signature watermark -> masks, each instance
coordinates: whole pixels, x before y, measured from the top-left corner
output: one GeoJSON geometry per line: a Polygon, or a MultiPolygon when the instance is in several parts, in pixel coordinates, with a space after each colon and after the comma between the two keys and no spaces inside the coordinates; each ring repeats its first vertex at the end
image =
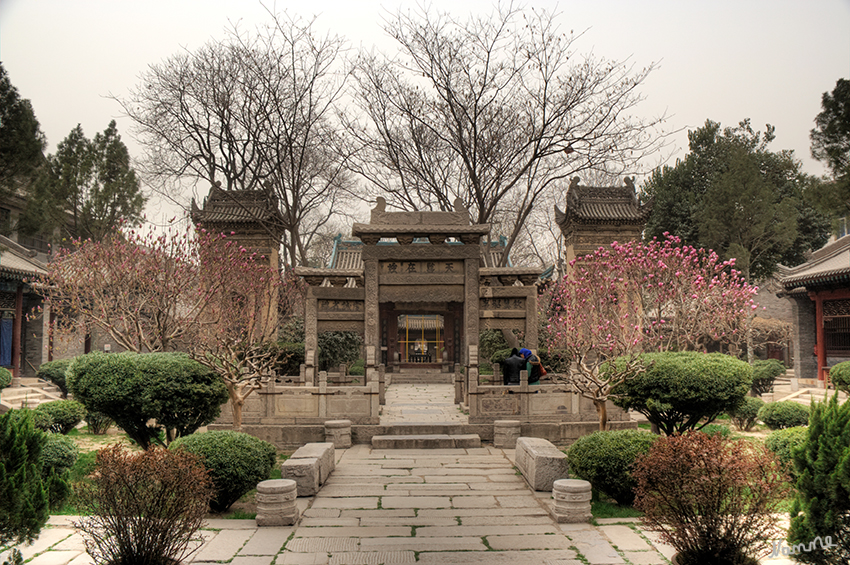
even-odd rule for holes
{"type": "Polygon", "coordinates": [[[831,536],[825,536],[822,538],[819,535],[807,544],[803,543],[791,546],[785,545],[785,541],[777,541],[772,543],[773,549],[771,557],[796,555],[816,551],[819,547],[823,550],[836,547],[836,544],[833,544],[831,536]]]}

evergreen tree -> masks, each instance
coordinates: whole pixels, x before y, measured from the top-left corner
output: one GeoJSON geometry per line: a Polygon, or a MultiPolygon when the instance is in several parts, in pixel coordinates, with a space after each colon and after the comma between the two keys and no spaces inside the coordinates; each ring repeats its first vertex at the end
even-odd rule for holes
{"type": "Polygon", "coordinates": [[[850,210],[850,80],[840,78],[831,93],[824,93],[822,97],[822,111],[815,117],[815,128],[810,131],[811,153],[814,158],[825,163],[830,169],[832,177],[828,182],[821,183],[817,188],[818,204],[823,210],[834,217],[846,216],[850,210]]]}
{"type": "Polygon", "coordinates": [[[58,227],[63,236],[89,238],[100,241],[121,219],[135,224],[139,221],[145,200],[135,173],[130,164],[129,152],[118,134],[114,119],[103,133],[98,133],[93,140],[87,139],[79,123],[58,146],[56,154],[49,156],[47,170],[32,187],[27,210],[21,221],[21,230],[25,233],[51,233],[58,227]]]}
{"type": "Polygon", "coordinates": [[[850,401],[839,405],[836,393],[828,402],[814,404],[809,422],[807,440],[801,449],[794,451],[793,458],[798,477],[796,485],[797,493],[790,513],[791,521],[788,537],[789,545],[806,544],[809,551],[795,553],[794,558],[799,561],[822,564],[846,564],[850,558],[850,401]],[[823,549],[829,540],[836,546],[823,549]],[[812,544],[817,537],[821,537],[821,544],[812,544]]]}
{"type": "Polygon", "coordinates": [[[35,429],[29,411],[10,411],[0,417],[0,546],[12,542],[16,543],[29,542],[35,539],[48,518],[48,494],[43,484],[40,458],[45,439],[43,433],[35,429]]]}
{"type": "Polygon", "coordinates": [[[12,84],[5,69],[0,63],[0,200],[4,200],[29,184],[35,177],[44,160],[43,151],[46,146],[46,139],[36,118],[29,100],[21,98],[17,90],[12,84]]]}
{"type": "Polygon", "coordinates": [[[774,138],[774,129],[769,125],[764,134],[753,130],[748,119],[736,127],[721,129],[721,124],[708,120],[702,128],[689,132],[690,153],[674,165],[656,170],[643,187],[646,196],[653,199],[653,209],[645,231],[647,238],[660,237],[666,232],[680,237],[685,244],[715,249],[727,259],[736,258],[738,266],[750,280],[761,280],[771,275],[779,263],[791,266],[804,262],[804,252],[823,246],[829,234],[828,219],[813,209],[809,202],[813,180],[802,173],[792,151],[771,152],[767,147],[774,138]]]}

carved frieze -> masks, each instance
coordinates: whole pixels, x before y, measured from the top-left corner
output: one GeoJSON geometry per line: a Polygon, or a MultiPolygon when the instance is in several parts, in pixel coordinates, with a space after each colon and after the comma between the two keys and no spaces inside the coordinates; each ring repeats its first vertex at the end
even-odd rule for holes
{"type": "Polygon", "coordinates": [[[320,299],[318,302],[318,310],[324,312],[364,312],[364,302],[355,300],[334,300],[320,299]]]}
{"type": "Polygon", "coordinates": [[[481,310],[521,310],[524,312],[526,309],[526,299],[523,297],[513,297],[497,298],[481,297],[479,300],[479,306],[481,310]]]}
{"type": "Polygon", "coordinates": [[[463,264],[461,260],[449,260],[439,261],[435,260],[427,261],[381,261],[379,264],[379,273],[382,275],[407,275],[418,276],[441,275],[445,274],[450,275],[457,275],[463,273],[462,268],[463,264]]]}

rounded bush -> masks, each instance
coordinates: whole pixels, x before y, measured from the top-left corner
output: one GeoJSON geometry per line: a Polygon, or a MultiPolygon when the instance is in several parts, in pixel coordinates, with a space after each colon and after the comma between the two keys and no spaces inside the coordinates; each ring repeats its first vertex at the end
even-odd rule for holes
{"type": "Polygon", "coordinates": [[[50,470],[54,470],[59,474],[71,469],[75,464],[79,456],[79,450],[75,442],[69,437],[59,434],[48,434],[41,454],[42,472],[45,477],[49,474],[50,470]]]}
{"type": "MultiPolygon", "coordinates": [[[[622,408],[635,410],[645,415],[649,421],[655,424],[667,435],[677,434],[709,424],[719,415],[735,408],[750,390],[752,382],[752,369],[749,364],[731,356],[718,353],[709,354],[694,352],[665,352],[641,355],[645,370],[630,376],[623,382],[613,387],[614,403],[622,408]]],[[[622,359],[613,363],[624,363],[622,359]]]]}
{"type": "Polygon", "coordinates": [[[727,438],[731,435],[731,431],[729,427],[725,425],[719,424],[710,424],[703,427],[700,431],[710,436],[719,435],[720,437],[727,438]]]}
{"type": "Polygon", "coordinates": [[[275,464],[277,455],[275,447],[271,444],[245,433],[221,430],[198,433],[180,438],[171,444],[170,449],[184,449],[201,457],[214,482],[216,493],[210,504],[212,512],[222,512],[226,510],[243,495],[255,488],[258,483],[268,478],[275,464]]]}
{"type": "Polygon", "coordinates": [[[759,411],[766,403],[760,398],[756,397],[746,396],[738,406],[728,413],[734,423],[740,430],[749,431],[755,425],[758,420],[758,415],[759,411]]]}
{"type": "Polygon", "coordinates": [[[146,450],[152,443],[161,443],[162,428],[173,430],[177,436],[187,435],[218,418],[221,407],[228,399],[228,393],[221,378],[183,353],[92,353],[77,357],[68,369],[67,378],[69,391],[91,412],[99,412],[109,417],[136,442],[146,450]],[[157,425],[148,424],[153,418],[157,425]]]}
{"type": "Polygon", "coordinates": [[[10,385],[12,378],[12,372],[4,368],[0,367],[0,390],[4,389],[10,385]]]}
{"type": "Polygon", "coordinates": [[[765,447],[775,454],[777,459],[788,471],[793,473],[794,470],[792,461],[793,449],[802,445],[806,442],[808,435],[808,426],[796,426],[777,430],[770,433],[765,441],[765,447]]]}
{"type": "Polygon", "coordinates": [[[557,349],[548,350],[544,348],[539,350],[538,355],[543,366],[550,372],[565,374],[569,372],[571,361],[566,351],[557,349]]]}
{"type": "Polygon", "coordinates": [[[79,402],[72,400],[58,400],[40,404],[33,411],[38,412],[45,413],[50,416],[50,425],[45,430],[53,433],[66,434],[77,426],[85,417],[87,413],[85,406],[79,402]]]}
{"type": "Polygon", "coordinates": [[[786,368],[781,361],[774,359],[768,359],[766,360],[756,360],[752,363],[753,373],[753,383],[751,389],[754,394],[759,396],[766,393],[772,392],[775,379],[786,372],[786,368]]]}
{"type": "Polygon", "coordinates": [[[66,381],[66,372],[74,358],[66,359],[51,361],[42,364],[39,368],[36,377],[50,382],[57,386],[61,391],[63,396],[67,396],[68,392],[66,381]]]}
{"type": "Polygon", "coordinates": [[[351,375],[357,376],[361,376],[365,375],[365,365],[364,367],[365,361],[362,359],[358,359],[349,367],[348,372],[351,375]]]}
{"type": "Polygon", "coordinates": [[[594,488],[617,501],[621,505],[632,505],[634,498],[635,481],[631,478],[631,468],[638,456],[648,452],[651,446],[660,436],[639,430],[614,430],[612,431],[599,431],[579,438],[572,444],[567,452],[569,467],[571,475],[589,481],[594,488]]]}
{"type": "Polygon", "coordinates": [[[779,401],[765,404],[758,412],[758,419],[760,420],[772,430],[775,430],[807,425],[809,420],[809,407],[792,401],[779,401]]]}
{"type": "Polygon", "coordinates": [[[501,349],[494,351],[489,360],[492,365],[500,364],[511,355],[512,348],[507,349],[501,349]]]}
{"type": "Polygon", "coordinates": [[[846,362],[839,363],[830,368],[829,373],[829,378],[835,387],[837,389],[850,394],[850,361],[844,361],[846,362]]]}

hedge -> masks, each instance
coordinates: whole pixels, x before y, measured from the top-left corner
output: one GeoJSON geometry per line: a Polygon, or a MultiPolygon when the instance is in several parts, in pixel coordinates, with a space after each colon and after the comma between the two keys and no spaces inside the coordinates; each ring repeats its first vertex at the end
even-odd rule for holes
{"type": "Polygon", "coordinates": [[[599,431],[579,438],[572,444],[567,452],[569,467],[571,475],[589,481],[594,488],[614,499],[621,505],[631,505],[634,500],[634,490],[636,483],[631,476],[631,467],[639,455],[647,453],[659,436],[639,430],[615,430],[613,431],[599,431]]]}
{"type": "Polygon", "coordinates": [[[746,396],[739,405],[728,413],[734,423],[740,430],[749,431],[755,425],[758,420],[758,415],[759,411],[766,403],[760,398],[756,397],[746,396]]]}
{"type": "Polygon", "coordinates": [[[641,356],[645,370],[629,377],[611,390],[614,404],[623,408],[639,411],[668,435],[678,434],[691,429],[700,429],[711,422],[719,415],[736,408],[752,386],[752,369],[750,365],[734,357],[718,353],[678,352],[647,353],[641,356]]]}
{"type": "Polygon", "coordinates": [[[68,392],[66,381],[66,373],[68,368],[73,361],[73,358],[69,359],[50,361],[42,364],[39,368],[36,377],[50,382],[57,386],[61,391],[63,396],[67,396],[68,392]]]}
{"type": "Polygon", "coordinates": [[[0,367],[0,390],[1,390],[7,387],[11,384],[12,376],[12,372],[4,368],[0,367]]]}
{"type": "Polygon", "coordinates": [[[783,363],[775,359],[769,359],[767,360],[756,360],[752,363],[753,371],[753,383],[751,389],[754,395],[760,395],[767,393],[772,392],[774,385],[775,379],[787,371],[783,363]]]}
{"type": "Polygon", "coordinates": [[[45,413],[49,417],[49,424],[45,425],[48,420],[36,420],[36,425],[43,430],[64,435],[71,431],[85,418],[87,411],[84,405],[77,401],[73,400],[58,400],[39,404],[34,410],[37,412],[45,413]]]}
{"type": "Polygon", "coordinates": [[[793,450],[801,446],[806,442],[808,435],[808,426],[796,426],[777,430],[770,433],[765,440],[765,445],[770,451],[774,453],[779,461],[790,473],[794,474],[793,457],[793,450]]]}
{"type": "Polygon", "coordinates": [[[846,362],[839,363],[830,368],[829,373],[829,379],[834,384],[835,388],[846,393],[850,393],[850,361],[844,361],[846,362]]]}
{"type": "Polygon", "coordinates": [[[780,401],[765,404],[759,411],[758,418],[772,430],[775,430],[807,425],[809,420],[809,408],[806,406],[793,401],[780,401]]]}
{"type": "Polygon", "coordinates": [[[209,471],[215,485],[216,495],[209,504],[213,512],[222,512],[226,510],[243,495],[255,488],[258,483],[268,478],[275,464],[277,455],[275,447],[271,444],[245,433],[226,430],[194,434],[180,438],[171,444],[170,449],[184,449],[202,457],[205,466],[209,471]]]}
{"type": "Polygon", "coordinates": [[[229,399],[226,388],[220,377],[182,353],[152,353],[146,354],[124,353],[91,353],[76,358],[69,368],[67,378],[69,391],[92,412],[99,412],[110,418],[136,442],[146,450],[153,443],[163,443],[160,435],[164,427],[178,436],[187,435],[218,418],[221,406],[229,399]]]}

